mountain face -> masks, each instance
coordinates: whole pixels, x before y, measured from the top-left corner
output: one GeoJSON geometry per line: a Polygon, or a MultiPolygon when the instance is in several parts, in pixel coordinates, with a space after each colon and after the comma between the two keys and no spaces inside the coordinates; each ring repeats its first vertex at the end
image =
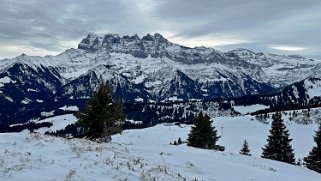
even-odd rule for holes
{"type": "Polygon", "coordinates": [[[258,53],[243,49],[238,49],[234,50],[228,52],[228,54],[240,57],[240,58],[249,63],[261,67],[267,76],[261,76],[264,82],[268,82],[274,86],[281,88],[285,86],[304,79],[308,77],[316,77],[321,78],[320,69],[321,71],[321,66],[320,61],[315,60],[311,59],[305,58],[299,55],[288,55],[290,56],[281,55],[258,53]]]}
{"type": "Polygon", "coordinates": [[[109,34],[101,36],[90,33],[79,44],[77,49],[69,49],[56,56],[39,57],[22,55],[12,59],[5,59],[0,61],[0,123],[11,122],[22,122],[32,117],[36,117],[43,112],[55,110],[67,104],[78,105],[83,104],[91,95],[99,83],[107,81],[113,85],[116,95],[126,102],[164,102],[194,100],[227,99],[249,95],[264,94],[277,91],[307,77],[317,77],[321,71],[321,65],[319,61],[305,58],[297,55],[283,56],[270,54],[258,53],[243,49],[234,50],[225,53],[211,48],[201,47],[191,48],[172,43],[159,34],[147,35],[141,38],[136,35],[120,37],[116,34],[109,34]]]}
{"type": "MultiPolygon", "coordinates": [[[[249,95],[234,99],[236,105],[246,105],[261,104],[266,105],[270,107],[267,111],[277,111],[299,109],[305,109],[313,107],[321,107],[321,78],[315,78],[309,77],[302,80],[294,83],[290,85],[286,86],[281,89],[277,91],[265,94],[259,95],[249,95]]],[[[267,112],[262,110],[257,113],[267,112]]]]}
{"type": "Polygon", "coordinates": [[[314,78],[310,77],[303,80],[290,85],[285,87],[283,90],[278,93],[276,98],[279,100],[275,102],[281,102],[294,105],[309,105],[307,104],[319,106],[321,105],[321,79],[319,78],[314,78]]]}

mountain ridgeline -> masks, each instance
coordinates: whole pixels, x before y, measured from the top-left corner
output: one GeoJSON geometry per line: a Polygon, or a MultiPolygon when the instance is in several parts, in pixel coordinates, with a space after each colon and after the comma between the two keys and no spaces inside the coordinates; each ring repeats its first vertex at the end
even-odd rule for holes
{"type": "MultiPolygon", "coordinates": [[[[77,49],[69,49],[56,56],[47,56],[43,57],[22,55],[12,59],[5,59],[0,61],[0,124],[9,124],[25,122],[32,118],[62,114],[67,111],[59,108],[66,106],[77,106],[81,109],[97,86],[102,82],[108,81],[113,87],[117,97],[122,99],[126,104],[129,117],[139,119],[134,111],[140,112],[147,107],[175,102],[180,102],[186,104],[190,102],[210,102],[225,106],[223,100],[234,100],[238,104],[254,104],[258,103],[273,106],[301,104],[306,105],[311,104],[318,105],[321,91],[321,62],[296,55],[285,56],[272,54],[258,53],[243,49],[239,49],[226,52],[222,52],[212,48],[200,47],[191,48],[173,43],[157,33],[153,35],[148,34],[141,38],[137,35],[120,37],[116,34],[109,34],[101,36],[90,33],[80,42],[77,49]],[[133,105],[138,105],[139,109],[135,110],[133,105]]],[[[190,113],[185,113],[185,117],[190,113]]]]}

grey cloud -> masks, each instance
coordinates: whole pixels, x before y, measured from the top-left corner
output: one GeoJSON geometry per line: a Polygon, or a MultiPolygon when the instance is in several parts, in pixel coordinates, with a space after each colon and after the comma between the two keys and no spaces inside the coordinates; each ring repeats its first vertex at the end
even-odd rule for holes
{"type": "Polygon", "coordinates": [[[59,50],[59,41],[74,39],[78,39],[86,35],[90,31],[94,32],[103,29],[108,30],[109,27],[113,27],[113,24],[127,19],[125,17],[130,17],[126,13],[127,11],[123,4],[118,1],[86,1],[82,0],[77,2],[68,0],[60,1],[41,0],[42,1],[25,1],[21,2],[15,1],[4,1],[2,6],[0,8],[0,16],[2,17],[0,20],[0,32],[2,39],[21,39],[21,41],[25,41],[38,48],[48,48],[56,50],[59,50]],[[52,45],[49,44],[50,40],[52,45]],[[124,18],[119,17],[124,16],[124,18]]]}
{"type": "Polygon", "coordinates": [[[297,12],[303,9],[314,7],[320,5],[320,1],[315,0],[313,1],[304,1],[300,0],[284,1],[275,0],[265,1],[247,0],[249,1],[237,0],[213,1],[212,0],[196,1],[191,0],[181,1],[172,1],[168,0],[161,4],[156,12],[160,16],[169,21],[173,21],[184,24],[195,24],[198,26],[193,26],[181,32],[182,35],[189,36],[197,36],[205,33],[222,32],[220,31],[229,32],[233,32],[241,30],[249,30],[254,27],[257,28],[268,22],[281,18],[282,19],[287,17],[292,12],[297,12]],[[201,26],[199,26],[201,21],[205,23],[201,26]]]}
{"type": "Polygon", "coordinates": [[[264,52],[274,51],[268,47],[273,44],[282,44],[309,47],[300,53],[310,55],[317,55],[321,57],[320,47],[321,43],[321,12],[321,0],[271,0],[267,1],[247,0],[226,0],[222,1],[216,0],[204,0],[200,1],[188,0],[139,0],[135,1],[121,0],[97,0],[93,1],[83,0],[61,0],[57,1],[49,0],[34,0],[22,1],[2,0],[0,8],[0,47],[9,44],[17,44],[59,52],[66,48],[62,42],[67,41],[79,41],[89,32],[127,34],[131,35],[136,33],[140,35],[157,32],[169,32],[172,36],[186,39],[199,37],[211,39],[220,38],[220,36],[235,36],[241,39],[252,41],[247,43],[217,47],[219,49],[226,50],[236,47],[241,47],[264,52]]]}
{"type": "Polygon", "coordinates": [[[302,54],[316,54],[321,55],[320,49],[321,39],[321,28],[320,24],[321,20],[321,15],[320,10],[321,6],[321,2],[316,0],[309,0],[305,1],[297,0],[280,0],[260,1],[250,0],[246,1],[238,0],[214,1],[195,1],[187,0],[184,4],[180,1],[168,1],[162,3],[156,12],[159,16],[168,21],[181,23],[184,28],[177,32],[176,36],[188,38],[196,37],[219,38],[219,34],[226,35],[233,35],[242,39],[249,40],[252,42],[236,45],[231,45],[220,47],[216,47],[224,50],[236,47],[242,47],[265,52],[276,51],[268,48],[272,44],[283,44],[291,46],[301,46],[308,49],[305,51],[301,51],[302,54]],[[189,24],[189,26],[184,25],[189,24]]]}

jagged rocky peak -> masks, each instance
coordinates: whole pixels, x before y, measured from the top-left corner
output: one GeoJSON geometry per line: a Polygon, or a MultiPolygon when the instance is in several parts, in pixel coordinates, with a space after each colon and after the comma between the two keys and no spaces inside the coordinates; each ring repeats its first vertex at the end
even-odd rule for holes
{"type": "Polygon", "coordinates": [[[169,43],[169,41],[160,34],[159,33],[155,33],[154,36],[155,40],[159,42],[160,43],[169,43]]]}
{"type": "Polygon", "coordinates": [[[82,39],[82,41],[78,44],[78,48],[83,49],[91,49],[94,43],[97,44],[99,43],[99,36],[93,33],[89,33],[86,37],[87,38],[82,39]]]}
{"type": "Polygon", "coordinates": [[[154,42],[155,40],[153,35],[148,34],[142,38],[142,41],[147,41],[154,42]]]}
{"type": "Polygon", "coordinates": [[[102,44],[116,43],[120,43],[120,38],[118,34],[108,34],[104,35],[104,36],[102,44]]]}
{"type": "Polygon", "coordinates": [[[135,34],[132,36],[126,35],[121,38],[121,41],[127,42],[131,42],[135,41],[136,42],[140,42],[141,41],[140,37],[136,34],[135,34]]]}
{"type": "Polygon", "coordinates": [[[99,35],[93,33],[89,33],[78,45],[79,50],[80,49],[95,50],[107,45],[121,43],[121,39],[119,35],[117,34],[107,34],[103,36],[99,36],[99,35]]]}
{"type": "Polygon", "coordinates": [[[107,50],[110,52],[114,52],[130,54],[136,57],[145,58],[149,55],[153,57],[164,55],[167,47],[173,45],[159,33],[155,33],[154,35],[150,34],[145,35],[141,38],[136,34],[131,36],[127,35],[121,37],[117,34],[108,34],[101,36],[91,33],[89,33],[79,44],[77,48],[90,51],[96,51],[102,49],[107,50]]]}
{"type": "Polygon", "coordinates": [[[142,41],[145,42],[153,42],[159,44],[166,44],[170,43],[169,41],[160,34],[158,33],[153,34],[155,35],[148,34],[142,38],[142,41]]]}
{"type": "Polygon", "coordinates": [[[154,42],[158,41],[160,43],[165,43],[170,42],[160,34],[158,33],[153,34],[155,35],[148,34],[142,37],[142,40],[137,34],[131,35],[133,36],[126,35],[122,37],[121,37],[117,34],[110,34],[110,33],[103,36],[99,36],[99,35],[93,33],[89,33],[81,42],[80,44],[87,44],[89,45],[95,43],[93,42],[112,43],[121,43],[121,41],[127,41],[125,42],[132,41],[149,41],[154,42]]]}

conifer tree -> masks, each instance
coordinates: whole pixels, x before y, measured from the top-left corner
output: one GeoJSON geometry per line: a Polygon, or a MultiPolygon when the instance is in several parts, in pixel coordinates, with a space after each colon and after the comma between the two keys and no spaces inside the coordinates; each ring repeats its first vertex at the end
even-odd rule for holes
{"type": "Polygon", "coordinates": [[[178,145],[176,139],[174,142],[174,145],[178,145]]]}
{"type": "Polygon", "coordinates": [[[121,132],[124,119],[123,110],[123,106],[121,101],[113,101],[113,94],[111,86],[109,84],[101,83],[88,102],[86,108],[82,111],[78,112],[77,117],[79,121],[80,125],[81,125],[88,130],[87,135],[90,139],[99,138],[109,138],[110,140],[110,135],[115,134],[121,132]]]}
{"type": "Polygon", "coordinates": [[[177,142],[178,144],[182,144],[181,138],[179,138],[177,142]]]}
{"type": "Polygon", "coordinates": [[[217,131],[213,125],[212,127],[212,121],[210,121],[210,117],[206,114],[204,116],[202,112],[200,112],[196,120],[195,121],[194,126],[192,126],[191,130],[188,136],[188,144],[186,145],[199,148],[211,149],[215,149],[216,143],[220,137],[218,136],[217,135],[217,131]]]}
{"type": "Polygon", "coordinates": [[[308,168],[317,172],[321,173],[321,121],[318,129],[319,130],[315,132],[314,140],[316,144],[317,145],[313,147],[311,151],[310,151],[308,156],[304,158],[305,163],[307,167],[308,168]]]}
{"type": "Polygon", "coordinates": [[[251,156],[249,146],[247,140],[244,140],[242,147],[239,153],[243,155],[246,155],[251,156]]]}
{"type": "Polygon", "coordinates": [[[277,113],[272,116],[272,120],[273,119],[270,131],[270,135],[268,136],[267,143],[263,149],[262,158],[266,158],[288,163],[293,164],[295,163],[295,160],[293,151],[291,143],[292,139],[289,138],[289,134],[284,123],[283,122],[282,118],[281,113],[277,113]]]}

